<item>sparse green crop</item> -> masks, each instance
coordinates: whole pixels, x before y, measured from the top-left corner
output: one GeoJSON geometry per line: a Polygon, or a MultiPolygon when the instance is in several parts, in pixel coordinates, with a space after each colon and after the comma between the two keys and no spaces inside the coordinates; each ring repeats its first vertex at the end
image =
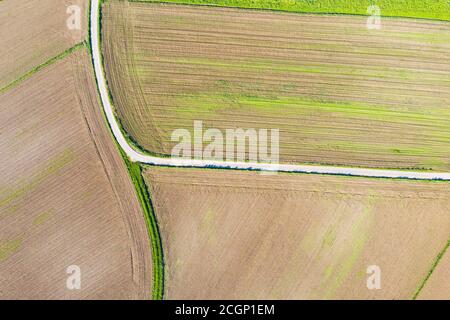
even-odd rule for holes
{"type": "MultiPolygon", "coordinates": [[[[146,153],[159,156],[169,155],[172,147],[171,132],[180,128],[191,130],[195,120],[202,120],[206,128],[276,128],[280,130],[280,162],[399,169],[447,171],[449,167],[450,138],[448,121],[450,117],[449,100],[450,75],[446,61],[450,40],[449,25],[442,22],[394,20],[385,21],[382,31],[369,31],[362,17],[310,16],[279,13],[263,13],[252,10],[222,10],[218,8],[196,8],[181,6],[175,10],[171,5],[148,4],[130,3],[126,17],[117,14],[121,10],[115,1],[104,6],[102,30],[107,77],[119,121],[130,144],[146,153]],[[120,19],[132,21],[130,29],[116,28],[120,19]],[[122,41],[130,44],[121,49],[113,44],[122,41]],[[147,27],[150,20],[153,28],[147,27]]],[[[281,3],[277,1],[260,1],[251,4],[281,3]]],[[[230,1],[226,4],[247,3],[230,1]]]]}
{"type": "Polygon", "coordinates": [[[17,238],[17,239],[5,241],[1,241],[0,244],[0,262],[6,261],[7,259],[19,250],[22,244],[22,240],[21,238],[17,238]]]}

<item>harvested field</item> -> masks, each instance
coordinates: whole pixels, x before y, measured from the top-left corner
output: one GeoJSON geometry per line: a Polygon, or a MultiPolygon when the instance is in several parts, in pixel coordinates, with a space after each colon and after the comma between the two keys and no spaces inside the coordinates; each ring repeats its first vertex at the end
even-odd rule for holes
{"type": "Polygon", "coordinates": [[[87,34],[87,0],[2,0],[0,4],[0,89],[25,73],[85,39],[87,34]],[[81,10],[81,30],[69,30],[67,26],[67,19],[71,16],[67,12],[67,8],[72,5],[78,5],[81,10]]]}
{"type": "Polygon", "coordinates": [[[89,55],[85,47],[63,59],[43,69],[18,85],[0,95],[0,148],[2,152],[2,161],[0,167],[0,299],[146,299],[151,297],[151,277],[152,273],[150,243],[142,210],[124,163],[115,146],[104,119],[99,103],[89,55]],[[81,290],[68,290],[66,286],[67,274],[65,269],[71,265],[78,265],[81,270],[81,290]]]}
{"type": "Polygon", "coordinates": [[[202,120],[205,128],[280,129],[280,160],[284,163],[315,163],[319,164],[448,171],[450,167],[450,61],[448,54],[450,47],[450,23],[407,19],[384,19],[382,30],[366,30],[366,17],[305,15],[263,11],[110,1],[103,8],[103,47],[108,79],[120,121],[132,140],[148,151],[159,154],[169,154],[176,143],[169,140],[174,129],[184,128],[193,131],[193,120],[202,120]]]}
{"type": "MultiPolygon", "coordinates": [[[[415,182],[400,180],[374,179],[298,174],[282,174],[265,176],[252,172],[224,170],[183,169],[148,167],[144,175],[149,187],[161,232],[166,264],[166,298],[171,299],[389,299],[410,299],[423,281],[450,235],[450,184],[441,182],[415,182]],[[367,267],[376,264],[381,268],[381,290],[367,290],[367,267]]],[[[436,298],[447,293],[439,290],[433,293],[436,298]]],[[[441,278],[448,285],[448,278],[441,278]]]]}

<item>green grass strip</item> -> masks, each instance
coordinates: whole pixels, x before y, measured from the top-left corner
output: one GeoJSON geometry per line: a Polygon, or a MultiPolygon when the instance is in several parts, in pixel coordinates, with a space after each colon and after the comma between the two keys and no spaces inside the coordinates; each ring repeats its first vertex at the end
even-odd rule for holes
{"type": "Polygon", "coordinates": [[[63,59],[75,51],[86,46],[88,44],[84,41],[83,41],[68,49],[47,61],[35,67],[15,80],[14,80],[1,89],[0,87],[0,93],[2,93],[26,79],[30,77],[37,72],[50,65],[62,59],[63,59]]]}
{"type": "Polygon", "coordinates": [[[426,283],[429,279],[437,266],[449,247],[450,245],[450,239],[449,239],[446,244],[442,251],[439,253],[434,262],[430,270],[414,294],[412,299],[415,300],[416,300],[421,291],[424,287],[426,283]]]}
{"type": "Polygon", "coordinates": [[[158,0],[128,0],[134,2],[173,3],[228,7],[233,7],[251,9],[265,9],[277,11],[283,11],[303,13],[338,14],[363,15],[368,15],[367,11],[369,6],[376,5],[380,8],[382,17],[394,17],[415,18],[437,20],[450,21],[450,5],[448,0],[166,0],[162,1],[158,0]]]}
{"type": "Polygon", "coordinates": [[[132,163],[120,148],[120,151],[129,171],[132,180],[137,192],[138,197],[144,211],[146,221],[151,241],[153,269],[153,285],[152,296],[153,300],[162,300],[164,293],[164,262],[162,246],[158,225],[151,201],[150,195],[142,175],[142,167],[137,163],[132,163]]]}

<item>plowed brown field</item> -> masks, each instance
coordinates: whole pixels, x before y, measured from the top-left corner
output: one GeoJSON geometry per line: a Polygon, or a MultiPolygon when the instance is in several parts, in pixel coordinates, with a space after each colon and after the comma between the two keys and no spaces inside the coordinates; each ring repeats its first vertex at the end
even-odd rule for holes
{"type": "Polygon", "coordinates": [[[87,0],[2,0],[0,6],[0,89],[25,73],[85,39],[87,34],[87,0]],[[67,12],[67,8],[72,5],[79,5],[81,17],[81,30],[70,30],[67,26],[67,19],[71,16],[67,12]]]}
{"type": "Polygon", "coordinates": [[[125,129],[140,146],[151,152],[169,154],[175,143],[169,140],[174,129],[183,128],[193,131],[193,120],[203,120],[205,128],[263,128],[280,130],[280,160],[285,163],[315,163],[388,168],[450,170],[450,57],[450,24],[423,20],[383,18],[382,30],[367,30],[365,17],[306,15],[250,10],[109,1],[103,8],[103,47],[108,78],[118,115],[125,129]]]}
{"type": "Polygon", "coordinates": [[[64,59],[43,69],[18,85],[0,95],[0,147],[2,154],[0,168],[0,299],[78,299],[82,298],[101,299],[143,299],[151,297],[151,263],[150,244],[143,213],[126,168],[114,144],[105,122],[99,103],[89,55],[84,47],[64,59]],[[66,267],[77,264],[81,270],[81,289],[71,291],[66,288],[66,267]]]}
{"type": "MultiPolygon", "coordinates": [[[[279,174],[275,176],[263,176],[256,173],[225,170],[179,169],[149,167],[145,173],[160,227],[166,263],[166,298],[171,299],[361,299],[410,299],[422,283],[450,235],[450,184],[441,182],[419,182],[298,174],[279,174]],[[367,267],[377,265],[381,270],[381,289],[369,290],[366,285],[367,267]]],[[[445,290],[433,290],[430,295],[436,298],[446,296],[445,290]]],[[[440,277],[448,288],[448,278],[440,277]]]]}

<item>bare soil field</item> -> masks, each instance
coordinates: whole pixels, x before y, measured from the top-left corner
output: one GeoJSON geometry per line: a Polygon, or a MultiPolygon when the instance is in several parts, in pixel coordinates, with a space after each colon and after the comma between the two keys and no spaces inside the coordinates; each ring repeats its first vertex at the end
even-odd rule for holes
{"type": "Polygon", "coordinates": [[[0,299],[132,299],[146,299],[151,297],[151,276],[152,272],[150,244],[143,213],[124,163],[116,148],[106,125],[99,103],[89,55],[86,48],[82,48],[63,59],[43,69],[18,85],[0,95],[0,148],[2,152],[2,161],[0,167],[0,299]],[[70,290],[66,288],[67,273],[65,268],[75,264],[81,268],[81,290],[70,290]]]}
{"type": "Polygon", "coordinates": [[[87,34],[87,0],[2,0],[0,4],[0,89],[23,74],[67,49],[84,40],[87,34]],[[67,12],[67,8],[72,5],[78,5],[81,12],[81,30],[70,30],[67,26],[67,19],[71,16],[67,12]]]}
{"type": "MultiPolygon", "coordinates": [[[[166,299],[410,299],[422,283],[450,235],[450,184],[441,182],[414,182],[401,180],[371,179],[299,174],[260,175],[254,172],[221,170],[183,169],[147,167],[144,176],[148,184],[161,232],[166,264],[166,299]],[[367,267],[377,265],[381,270],[381,289],[369,290],[366,285],[368,276],[367,267]]],[[[446,295],[445,291],[435,290],[431,294],[436,298],[446,295]]],[[[448,278],[440,278],[448,285],[448,278]]]]}
{"type": "Polygon", "coordinates": [[[118,116],[124,128],[135,142],[148,151],[159,154],[169,154],[176,143],[170,140],[174,129],[183,128],[193,131],[193,120],[203,120],[205,128],[280,129],[280,160],[285,163],[312,163],[390,168],[450,170],[450,137],[448,133],[450,116],[450,24],[436,21],[384,18],[381,30],[367,30],[365,17],[306,15],[266,11],[110,1],[103,8],[103,46],[107,75],[118,116]]]}

